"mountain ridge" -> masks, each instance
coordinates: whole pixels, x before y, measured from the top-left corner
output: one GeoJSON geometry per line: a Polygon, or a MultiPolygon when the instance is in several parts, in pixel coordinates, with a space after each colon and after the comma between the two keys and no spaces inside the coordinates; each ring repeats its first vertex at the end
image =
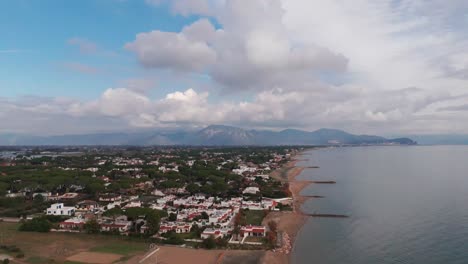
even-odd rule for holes
{"type": "Polygon", "coordinates": [[[14,134],[0,134],[0,145],[6,146],[19,145],[113,145],[189,145],[223,146],[246,145],[381,145],[386,144],[413,145],[418,143],[408,138],[404,138],[388,139],[383,137],[371,135],[355,135],[342,130],[326,128],[319,129],[311,132],[295,129],[286,129],[278,131],[246,129],[237,127],[222,125],[211,125],[197,131],[156,131],[128,133],[101,133],[77,135],[37,136],[14,134]]]}

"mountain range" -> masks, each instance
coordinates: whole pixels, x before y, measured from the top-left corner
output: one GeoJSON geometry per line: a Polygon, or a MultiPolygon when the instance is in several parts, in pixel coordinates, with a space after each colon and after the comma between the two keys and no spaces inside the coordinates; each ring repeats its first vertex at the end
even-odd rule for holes
{"type": "Polygon", "coordinates": [[[108,133],[76,135],[46,136],[35,136],[16,134],[0,134],[0,145],[6,146],[17,145],[26,145],[30,146],[45,145],[156,145],[188,145],[219,146],[250,145],[337,145],[341,144],[352,145],[378,145],[382,144],[413,145],[417,143],[411,139],[405,138],[387,139],[383,137],[368,135],[354,135],[341,130],[331,129],[321,129],[311,132],[293,129],[288,129],[280,131],[256,130],[249,130],[236,127],[220,125],[212,125],[197,131],[165,131],[130,133],[108,133]]]}

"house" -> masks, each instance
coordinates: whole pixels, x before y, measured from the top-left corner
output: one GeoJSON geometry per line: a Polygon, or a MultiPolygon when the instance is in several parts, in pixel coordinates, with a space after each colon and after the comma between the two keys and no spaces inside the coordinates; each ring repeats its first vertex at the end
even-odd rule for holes
{"type": "Polygon", "coordinates": [[[240,230],[240,235],[244,237],[247,236],[261,237],[265,237],[267,232],[265,226],[254,226],[248,225],[250,226],[242,226],[240,230]]]}
{"type": "Polygon", "coordinates": [[[76,206],[78,212],[79,211],[93,211],[98,209],[99,208],[99,204],[95,201],[89,200],[84,200],[79,202],[78,202],[76,206]]]}
{"type": "Polygon", "coordinates": [[[114,220],[109,218],[101,219],[100,225],[101,227],[101,231],[104,232],[113,232],[126,233],[130,230],[132,226],[132,222],[127,220],[127,216],[119,216],[114,220]]]}
{"type": "Polygon", "coordinates": [[[99,201],[104,202],[113,202],[120,201],[122,200],[122,196],[118,194],[104,194],[99,197],[99,201]]]}
{"type": "Polygon", "coordinates": [[[12,193],[9,191],[8,192],[5,196],[5,197],[10,198],[24,197],[27,195],[24,192],[12,193]]]}
{"type": "Polygon", "coordinates": [[[43,192],[39,193],[33,193],[32,197],[34,198],[32,199],[36,199],[36,197],[40,195],[45,200],[43,201],[48,201],[50,196],[53,195],[49,192],[43,192]]]}
{"type": "Polygon", "coordinates": [[[141,207],[141,205],[142,205],[140,201],[132,201],[130,202],[123,207],[124,209],[129,208],[137,207],[141,207]]]}
{"type": "Polygon", "coordinates": [[[255,194],[261,191],[259,189],[258,187],[247,187],[243,192],[243,194],[255,194]]]}
{"type": "Polygon", "coordinates": [[[161,191],[157,189],[156,189],[154,190],[153,190],[151,194],[155,196],[158,196],[163,197],[165,194],[161,191]]]}
{"type": "Polygon", "coordinates": [[[60,196],[59,199],[62,200],[71,200],[77,198],[79,194],[77,193],[76,193],[68,192],[70,193],[66,193],[60,196]]]}
{"type": "Polygon", "coordinates": [[[69,230],[67,231],[78,230],[82,230],[86,221],[83,217],[75,217],[66,220],[60,223],[59,224],[59,228],[63,230],[69,230]]]}
{"type": "Polygon", "coordinates": [[[230,230],[226,228],[220,229],[216,228],[207,228],[202,232],[201,237],[203,239],[209,238],[211,236],[215,238],[215,239],[219,238],[223,238],[227,236],[230,232],[230,230]]]}
{"type": "Polygon", "coordinates": [[[173,231],[177,233],[189,233],[192,227],[192,225],[188,223],[181,222],[177,223],[167,222],[160,225],[159,233],[165,233],[171,231],[173,231]]]}
{"type": "Polygon", "coordinates": [[[52,204],[51,207],[47,208],[46,214],[49,215],[66,216],[70,216],[74,214],[75,212],[75,207],[67,207],[62,203],[55,203],[57,204],[52,204]]]}

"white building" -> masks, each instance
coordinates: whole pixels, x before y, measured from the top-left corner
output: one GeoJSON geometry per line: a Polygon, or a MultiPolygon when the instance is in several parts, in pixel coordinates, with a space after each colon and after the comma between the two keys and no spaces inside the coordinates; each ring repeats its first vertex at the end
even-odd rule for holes
{"type": "Polygon", "coordinates": [[[212,228],[207,228],[202,232],[201,237],[203,239],[205,239],[211,236],[216,239],[225,237],[229,234],[231,230],[227,228],[216,229],[212,228]]]}
{"type": "Polygon", "coordinates": [[[255,194],[261,191],[259,189],[258,187],[247,187],[243,192],[243,194],[255,194]]]}
{"type": "Polygon", "coordinates": [[[47,215],[70,216],[73,215],[75,211],[75,207],[67,207],[62,203],[55,203],[57,204],[52,204],[47,210],[47,215]]]}

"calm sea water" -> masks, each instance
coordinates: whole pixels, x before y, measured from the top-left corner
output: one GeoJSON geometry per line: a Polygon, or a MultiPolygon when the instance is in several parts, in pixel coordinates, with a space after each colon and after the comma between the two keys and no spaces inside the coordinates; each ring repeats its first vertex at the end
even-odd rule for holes
{"type": "Polygon", "coordinates": [[[298,236],[293,253],[293,263],[322,263],[326,264],[359,263],[386,263],[447,264],[468,263],[468,146],[413,146],[409,147],[364,147],[325,149],[307,152],[304,158],[310,161],[299,162],[299,166],[319,165],[320,169],[306,169],[298,178],[317,180],[337,180],[337,185],[310,185],[302,194],[326,196],[325,198],[308,200],[302,207],[305,212],[340,214],[349,214],[350,218],[342,219],[320,218],[310,218],[298,236]]]}

